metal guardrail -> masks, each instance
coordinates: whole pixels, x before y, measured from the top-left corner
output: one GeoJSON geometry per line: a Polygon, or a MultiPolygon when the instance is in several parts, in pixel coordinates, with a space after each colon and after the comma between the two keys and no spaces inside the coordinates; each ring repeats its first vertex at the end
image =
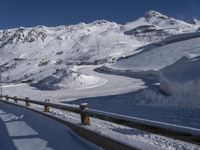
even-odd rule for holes
{"type": "Polygon", "coordinates": [[[0,95],[0,99],[2,100],[9,101],[11,98],[16,103],[19,101],[25,102],[26,106],[29,107],[30,103],[44,106],[44,111],[49,113],[50,107],[53,108],[67,111],[80,114],[81,118],[81,123],[84,125],[90,125],[90,117],[92,117],[107,121],[118,124],[145,131],[172,138],[188,142],[195,144],[200,145],[200,129],[193,128],[170,124],[168,123],[164,123],[150,120],[133,117],[126,116],[107,112],[97,110],[93,109],[89,109],[87,103],[84,103],[79,106],[75,106],[67,104],[55,103],[53,103],[48,100],[42,101],[32,100],[28,97],[24,98],[12,97],[5,95],[0,95]]]}

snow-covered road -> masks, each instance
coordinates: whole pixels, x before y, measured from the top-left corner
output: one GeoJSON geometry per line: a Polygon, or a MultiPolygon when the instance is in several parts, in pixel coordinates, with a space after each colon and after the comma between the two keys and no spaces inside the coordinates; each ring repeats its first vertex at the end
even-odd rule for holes
{"type": "Polygon", "coordinates": [[[63,99],[70,98],[81,98],[102,96],[111,95],[128,93],[129,92],[138,90],[144,88],[144,83],[142,80],[133,78],[116,75],[106,74],[96,72],[96,71],[93,70],[98,67],[94,66],[84,66],[77,69],[82,73],[92,75],[100,78],[105,80],[104,84],[100,84],[96,86],[90,87],[92,88],[78,89],[73,89],[68,91],[70,92],[65,94],[67,95],[62,95],[64,96],[59,98],[63,99]]]}
{"type": "Polygon", "coordinates": [[[84,88],[66,89],[62,89],[54,91],[44,91],[38,90],[33,87],[28,86],[27,84],[5,85],[4,86],[3,91],[4,93],[12,96],[17,95],[21,97],[28,96],[35,99],[41,100],[41,98],[48,98],[54,101],[69,101],[77,99],[84,98],[102,96],[120,94],[122,94],[134,91],[145,88],[144,83],[141,79],[135,79],[133,78],[116,75],[105,74],[96,72],[93,70],[98,66],[83,66],[81,67],[76,67],[77,71],[81,72],[81,73],[90,75],[95,76],[99,78],[104,79],[103,82],[99,83],[94,86],[84,88]]]}
{"type": "Polygon", "coordinates": [[[1,132],[0,141],[0,149],[3,150],[40,150],[63,149],[68,148],[66,149],[77,150],[100,149],[99,147],[92,144],[74,134],[71,130],[52,120],[45,117],[41,115],[25,109],[13,106],[0,102],[0,134],[1,132]]]}

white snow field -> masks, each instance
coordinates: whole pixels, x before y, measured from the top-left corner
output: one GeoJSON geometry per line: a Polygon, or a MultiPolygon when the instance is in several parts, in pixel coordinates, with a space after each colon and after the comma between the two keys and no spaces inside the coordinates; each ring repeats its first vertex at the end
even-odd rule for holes
{"type": "Polygon", "coordinates": [[[1,134],[0,139],[0,149],[3,150],[50,150],[55,149],[59,150],[66,149],[74,150],[81,149],[79,150],[97,149],[101,149],[101,148],[81,138],[75,134],[69,129],[60,124],[53,120],[47,118],[41,115],[20,107],[21,108],[0,102],[0,130],[1,134]]]}
{"type": "MultiPolygon", "coordinates": [[[[49,99],[56,102],[68,103],[76,105],[85,102],[89,103],[89,107],[114,113],[180,125],[198,129],[200,128],[200,101],[199,88],[200,90],[199,77],[200,34],[199,31],[200,27],[197,20],[194,24],[171,18],[154,11],[149,11],[137,20],[123,25],[103,20],[93,22],[88,24],[82,23],[75,25],[52,27],[39,26],[31,28],[20,28],[4,30],[0,30],[0,65],[2,70],[3,90],[3,94],[7,94],[11,96],[26,97],[28,96],[36,100],[42,100],[49,99]]],[[[100,121],[96,119],[92,119],[93,122],[91,128],[106,135],[117,138],[129,144],[143,145],[147,149],[165,149],[172,150],[178,149],[195,150],[200,149],[199,146],[128,128],[100,121]]],[[[55,110],[51,112],[70,119],[78,120],[79,116],[66,112],[55,110]]],[[[9,105],[5,112],[11,110],[9,105]]],[[[54,125],[56,123],[46,123],[54,125]]],[[[29,126],[31,126],[32,119],[30,122],[29,126]]],[[[51,149],[56,149],[56,146],[51,149]]]]}

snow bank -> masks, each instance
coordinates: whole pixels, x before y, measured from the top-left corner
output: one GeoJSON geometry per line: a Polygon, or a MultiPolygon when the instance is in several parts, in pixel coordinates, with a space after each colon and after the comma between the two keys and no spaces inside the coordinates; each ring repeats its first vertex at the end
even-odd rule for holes
{"type": "Polygon", "coordinates": [[[42,115],[28,110],[24,108],[6,104],[0,101],[0,130],[1,134],[0,139],[0,149],[3,150],[45,150],[66,149],[66,147],[69,149],[87,150],[91,149],[102,149],[98,146],[97,146],[73,133],[69,128],[65,127],[59,123],[42,115]]]}
{"type": "Polygon", "coordinates": [[[200,106],[200,100],[199,102],[200,96],[200,69],[199,71],[200,63],[200,56],[196,55],[189,55],[189,57],[184,57],[174,64],[167,67],[162,70],[161,71],[159,78],[160,78],[160,89],[166,94],[172,95],[177,97],[177,101],[182,105],[187,105],[200,106]]]}
{"type": "Polygon", "coordinates": [[[48,90],[65,89],[67,88],[70,89],[90,88],[104,84],[107,81],[105,80],[100,78],[92,75],[83,74],[75,71],[74,72],[72,68],[65,69],[57,70],[56,71],[56,72],[41,79],[41,78],[36,79],[31,85],[39,89],[44,90],[48,90]]]}

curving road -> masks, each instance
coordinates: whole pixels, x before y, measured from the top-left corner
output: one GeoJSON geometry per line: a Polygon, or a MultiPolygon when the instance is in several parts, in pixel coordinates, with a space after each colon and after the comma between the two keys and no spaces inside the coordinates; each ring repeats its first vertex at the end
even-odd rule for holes
{"type": "Polygon", "coordinates": [[[31,87],[26,84],[14,85],[6,85],[5,84],[3,92],[9,95],[28,96],[37,99],[41,100],[43,98],[48,98],[52,100],[59,101],[69,101],[82,98],[93,97],[111,95],[122,94],[138,90],[144,88],[145,88],[144,83],[141,79],[135,79],[133,78],[110,74],[105,74],[92,71],[96,68],[101,66],[79,66],[78,68],[77,66],[77,71],[84,74],[92,75],[98,77],[102,79],[100,83],[98,83],[94,86],[84,88],[74,89],[63,89],[55,91],[46,91],[36,90],[35,88],[31,87]]]}
{"type": "Polygon", "coordinates": [[[78,98],[94,97],[99,96],[113,95],[127,93],[133,91],[135,91],[139,89],[144,88],[144,83],[142,80],[138,79],[131,78],[117,75],[106,74],[100,73],[93,71],[93,70],[98,67],[90,66],[79,67],[78,71],[84,74],[88,74],[91,75],[104,79],[105,82],[102,85],[101,83],[96,85],[90,88],[78,89],[67,90],[69,92],[60,97],[60,99],[71,98],[75,99],[78,98]]]}

